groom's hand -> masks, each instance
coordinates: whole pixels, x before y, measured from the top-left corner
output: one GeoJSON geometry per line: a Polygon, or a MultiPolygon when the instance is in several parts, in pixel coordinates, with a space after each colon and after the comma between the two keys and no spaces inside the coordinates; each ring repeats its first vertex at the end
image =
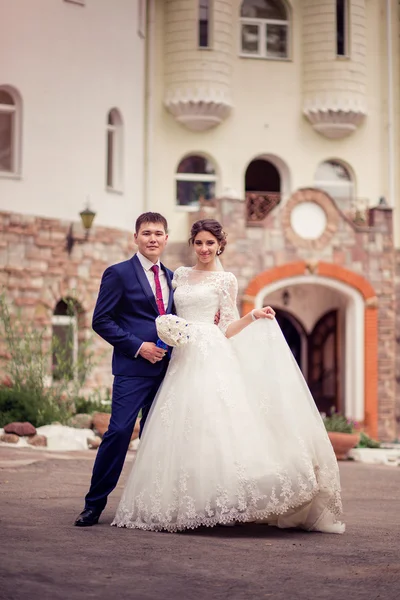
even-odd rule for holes
{"type": "Polygon", "coordinates": [[[155,343],[149,342],[144,342],[141,347],[139,354],[145,359],[153,364],[160,361],[165,357],[166,351],[161,348],[157,347],[155,343]]]}

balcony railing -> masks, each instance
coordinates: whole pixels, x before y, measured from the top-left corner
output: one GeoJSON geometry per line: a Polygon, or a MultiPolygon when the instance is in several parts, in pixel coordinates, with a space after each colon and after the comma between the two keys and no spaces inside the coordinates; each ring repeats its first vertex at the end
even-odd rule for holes
{"type": "Polygon", "coordinates": [[[280,192],[253,191],[255,192],[246,192],[246,212],[248,225],[256,225],[260,226],[269,213],[281,202],[281,196],[280,192]]]}

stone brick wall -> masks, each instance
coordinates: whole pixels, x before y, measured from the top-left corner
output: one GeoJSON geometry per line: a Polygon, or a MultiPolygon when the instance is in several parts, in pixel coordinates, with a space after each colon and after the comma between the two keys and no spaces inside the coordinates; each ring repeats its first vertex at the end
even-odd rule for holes
{"type": "MultiPolygon", "coordinates": [[[[311,270],[315,264],[332,265],[330,276],[334,277],[333,266],[342,267],[369,282],[376,294],[376,299],[368,297],[368,302],[377,306],[378,334],[375,340],[378,356],[377,372],[379,438],[393,440],[396,436],[396,391],[400,391],[400,380],[396,383],[395,362],[399,373],[400,361],[400,319],[395,312],[395,300],[400,301],[400,253],[394,254],[392,228],[392,210],[377,208],[370,210],[368,227],[357,227],[339,211],[327,196],[316,190],[300,190],[287,202],[276,207],[259,226],[246,226],[245,202],[228,199],[219,199],[214,207],[207,207],[196,213],[188,213],[188,229],[194,220],[210,216],[220,220],[228,234],[228,245],[222,257],[225,268],[234,272],[238,279],[240,302],[251,281],[262,273],[290,263],[307,264],[311,270]],[[297,239],[292,230],[288,213],[298,202],[317,201],[328,215],[327,234],[309,243],[297,239]],[[397,354],[395,346],[395,331],[397,331],[397,354]]],[[[132,232],[94,226],[87,242],[75,245],[70,256],[65,250],[65,241],[70,223],[62,221],[2,212],[0,216],[0,284],[14,310],[19,309],[27,323],[51,327],[51,320],[55,306],[61,298],[73,293],[82,308],[80,319],[80,338],[91,337],[98,362],[86,385],[91,388],[111,384],[110,347],[91,331],[91,319],[102,274],[107,266],[130,257],[135,251],[132,232]]],[[[187,244],[170,242],[162,260],[172,269],[183,264],[194,264],[194,258],[187,244]]],[[[84,232],[75,224],[76,235],[82,237],[84,232]]],[[[366,386],[373,375],[372,371],[367,373],[366,386]]],[[[397,415],[400,416],[400,402],[397,400],[397,415]]],[[[0,353],[5,351],[0,342],[0,353]]]]}
{"type": "MultiPolygon", "coordinates": [[[[68,222],[31,216],[1,212],[0,217],[0,290],[4,290],[13,312],[18,310],[23,320],[28,324],[47,326],[50,338],[52,314],[58,301],[66,296],[72,295],[76,298],[82,310],[79,320],[79,338],[92,340],[97,362],[96,366],[87,383],[88,388],[111,385],[110,347],[91,330],[91,319],[103,271],[109,265],[129,258],[134,252],[133,235],[129,232],[101,227],[94,227],[87,242],[75,244],[69,256],[66,250],[65,240],[70,226],[68,222]]],[[[84,234],[80,226],[75,223],[74,234],[83,239],[84,234]]],[[[0,343],[0,352],[4,359],[4,347],[0,343]]]]}
{"type": "Polygon", "coordinates": [[[395,369],[396,381],[395,385],[396,407],[396,417],[398,436],[400,439],[400,250],[397,250],[395,254],[395,297],[396,299],[395,304],[396,308],[395,315],[395,337],[396,350],[395,369]]]}

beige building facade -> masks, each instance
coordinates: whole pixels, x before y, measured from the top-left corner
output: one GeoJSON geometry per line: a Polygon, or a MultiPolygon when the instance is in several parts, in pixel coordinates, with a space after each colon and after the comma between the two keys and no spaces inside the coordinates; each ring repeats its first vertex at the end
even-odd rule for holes
{"type": "MultiPolygon", "coordinates": [[[[51,324],[58,301],[72,288],[78,290],[81,336],[88,332],[101,272],[110,263],[126,258],[133,250],[131,233],[135,217],[145,209],[164,213],[170,223],[170,241],[165,262],[172,268],[193,260],[186,242],[191,221],[209,214],[223,221],[229,241],[223,264],[238,276],[242,311],[268,302],[277,309],[280,323],[322,412],[335,408],[362,423],[371,434],[390,441],[399,437],[396,368],[400,355],[397,346],[396,294],[400,296],[399,223],[399,8],[394,0],[154,0],[130,2],[123,0],[81,0],[74,2],[41,0],[42,22],[32,29],[16,10],[10,0],[0,0],[18,28],[13,40],[9,35],[0,84],[0,114],[4,155],[0,177],[0,209],[2,213],[1,282],[32,318],[51,324]],[[67,252],[62,242],[88,194],[96,217],[88,241],[67,252]],[[35,37],[42,39],[41,54],[32,56],[29,75],[18,52],[29,35],[33,49],[35,37]],[[72,63],[67,51],[69,35],[57,36],[63,27],[79,33],[72,63]],[[50,123],[46,131],[37,126],[38,105],[45,106],[50,123]],[[34,73],[39,67],[47,86],[39,98],[34,73]],[[45,57],[50,41],[59,52],[45,57]],[[52,156],[58,165],[48,177],[52,156]],[[13,117],[13,138],[10,132],[10,113],[13,117]]],[[[106,355],[93,374],[90,385],[109,384],[106,355]]]]}

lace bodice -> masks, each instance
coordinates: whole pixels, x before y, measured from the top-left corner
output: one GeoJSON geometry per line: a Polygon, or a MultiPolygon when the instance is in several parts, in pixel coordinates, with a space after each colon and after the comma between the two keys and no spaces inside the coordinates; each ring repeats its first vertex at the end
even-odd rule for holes
{"type": "Polygon", "coordinates": [[[175,272],[173,277],[174,299],[177,315],[191,322],[199,322],[213,324],[216,313],[220,309],[220,316],[219,327],[224,334],[230,323],[238,319],[239,315],[236,305],[238,287],[236,278],[231,272],[219,271],[208,272],[195,270],[189,267],[179,267],[175,272]]]}

